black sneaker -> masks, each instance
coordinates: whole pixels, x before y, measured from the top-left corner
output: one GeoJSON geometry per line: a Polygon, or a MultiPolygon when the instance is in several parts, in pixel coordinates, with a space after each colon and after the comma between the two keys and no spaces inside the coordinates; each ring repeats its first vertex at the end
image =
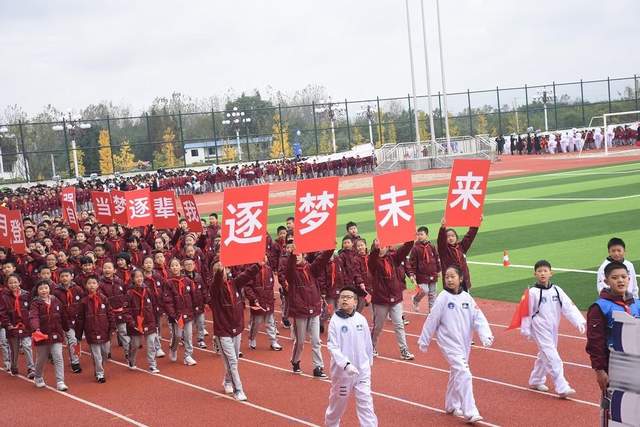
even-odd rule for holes
{"type": "Polygon", "coordinates": [[[324,372],[322,367],[315,367],[313,372],[313,376],[316,378],[319,378],[324,379],[328,378],[327,376],[324,372]]]}
{"type": "Polygon", "coordinates": [[[102,384],[105,383],[106,383],[106,379],[103,377],[99,377],[98,379],[97,377],[97,382],[102,384]]]}
{"type": "Polygon", "coordinates": [[[292,364],[292,369],[293,373],[298,374],[299,374],[302,372],[300,366],[300,362],[295,362],[293,363],[292,364]]]}
{"type": "Polygon", "coordinates": [[[283,326],[285,329],[289,329],[291,326],[291,324],[288,318],[284,318],[282,321],[283,326]]]}
{"type": "Polygon", "coordinates": [[[325,330],[324,326],[322,323],[319,328],[320,332],[320,334],[323,334],[325,330]]]}
{"type": "Polygon", "coordinates": [[[238,355],[238,358],[243,358],[243,353],[241,350],[238,355]]]}
{"type": "Polygon", "coordinates": [[[79,363],[77,364],[71,364],[72,372],[77,374],[82,372],[82,369],[79,363]]]}

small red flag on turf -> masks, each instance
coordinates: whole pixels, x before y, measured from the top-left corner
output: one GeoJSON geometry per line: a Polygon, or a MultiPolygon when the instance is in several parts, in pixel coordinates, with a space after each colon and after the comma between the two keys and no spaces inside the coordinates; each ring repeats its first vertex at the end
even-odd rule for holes
{"type": "Polygon", "coordinates": [[[522,319],[529,316],[529,288],[525,289],[525,290],[515,311],[510,324],[507,330],[515,329],[521,327],[522,319]]]}

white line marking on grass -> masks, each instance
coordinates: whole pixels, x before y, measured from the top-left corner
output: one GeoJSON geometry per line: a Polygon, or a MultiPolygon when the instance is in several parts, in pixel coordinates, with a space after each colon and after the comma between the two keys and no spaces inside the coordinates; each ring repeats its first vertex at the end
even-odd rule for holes
{"type": "MultiPolygon", "coordinates": [[[[528,198],[511,198],[489,197],[484,198],[487,201],[610,201],[621,200],[640,197],[640,194],[636,194],[632,195],[611,197],[550,197],[528,198]]],[[[445,201],[445,198],[414,198],[415,201],[445,201]]]]}
{"type": "MultiPolygon", "coordinates": [[[[302,377],[309,378],[315,381],[329,384],[331,383],[330,379],[320,379],[316,378],[311,375],[303,373],[299,374],[294,374],[288,369],[255,360],[249,359],[245,356],[237,360],[242,361],[279,371],[302,377]]],[[[425,409],[442,414],[447,414],[443,409],[433,407],[423,404],[372,390],[371,393],[374,395],[425,409]]],[[[219,354],[211,350],[194,347],[194,349],[208,353],[219,355],[219,354]]],[[[497,425],[482,421],[482,422],[477,423],[488,426],[497,427],[497,425]]],[[[169,342],[169,340],[165,338],[161,338],[162,341],[169,342]]],[[[290,339],[286,337],[281,336],[281,338],[290,339]]],[[[262,334],[267,334],[264,332],[258,332],[262,334]]]]}
{"type": "MultiPolygon", "coordinates": [[[[161,374],[153,374],[141,368],[136,368],[135,370],[144,373],[153,377],[157,377],[182,385],[229,400],[233,402],[245,405],[273,415],[281,417],[300,424],[312,427],[320,427],[320,426],[298,418],[271,409],[246,401],[242,402],[236,400],[232,397],[223,393],[217,392],[176,378],[161,374]]],[[[111,359],[107,361],[123,367],[128,369],[128,365],[111,359]]],[[[88,352],[83,351],[81,352],[90,355],[88,352]]],[[[163,338],[164,342],[169,340],[163,338]]]]}
{"type": "MultiPolygon", "coordinates": [[[[122,414],[97,404],[66,392],[62,392],[51,386],[46,385],[46,389],[65,397],[76,401],[85,405],[106,413],[138,427],[149,427],[145,424],[141,423],[126,416],[122,414]]],[[[21,375],[18,375],[17,378],[33,384],[33,380],[31,380],[21,375]]]]}
{"type": "MultiPolygon", "coordinates": [[[[559,271],[570,272],[582,273],[591,274],[597,274],[597,271],[573,269],[554,267],[553,266],[553,270],[559,271]]],[[[472,264],[492,266],[498,266],[505,268],[502,263],[483,262],[475,261],[467,261],[468,264],[472,264]]],[[[533,269],[533,266],[522,265],[516,264],[511,264],[510,267],[519,268],[529,269],[533,269]]],[[[640,277],[640,274],[636,274],[636,277],[640,277]]]]}

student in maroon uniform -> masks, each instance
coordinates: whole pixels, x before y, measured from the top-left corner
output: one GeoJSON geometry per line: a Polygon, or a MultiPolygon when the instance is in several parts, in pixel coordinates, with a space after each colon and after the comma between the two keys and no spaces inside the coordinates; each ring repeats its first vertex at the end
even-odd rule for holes
{"type": "MultiPolygon", "coordinates": [[[[343,267],[343,263],[340,255],[333,254],[325,269],[316,278],[320,289],[323,302],[322,312],[320,320],[320,334],[324,333],[325,329],[325,324],[331,317],[337,306],[339,292],[344,286],[346,279],[345,271],[343,267]]],[[[346,240],[350,244],[352,240],[346,240]]]]}
{"type": "Polygon", "coordinates": [[[43,376],[44,372],[44,367],[48,360],[50,355],[53,361],[56,380],[56,388],[60,391],[65,391],[69,389],[64,382],[64,366],[62,354],[62,348],[66,331],[70,329],[66,313],[58,299],[50,293],[50,284],[45,281],[41,281],[36,284],[37,297],[32,301],[29,312],[29,322],[35,342],[36,350],[36,361],[34,382],[37,388],[42,388],[46,386],[43,376]]]}
{"type": "Polygon", "coordinates": [[[274,275],[268,262],[268,258],[265,254],[265,260],[259,264],[259,271],[255,278],[245,286],[244,292],[249,302],[250,308],[249,335],[249,347],[256,350],[256,338],[259,326],[264,322],[267,334],[271,343],[270,348],[275,351],[281,351],[282,347],[277,340],[277,331],[274,318],[274,307],[275,303],[274,284],[274,275]]]}
{"type": "Polygon", "coordinates": [[[450,265],[457,265],[461,268],[464,279],[462,285],[464,291],[469,291],[472,287],[468,266],[466,260],[466,255],[472,244],[478,231],[478,227],[470,227],[466,235],[460,241],[456,231],[452,228],[447,228],[445,217],[441,222],[441,226],[439,231],[437,243],[441,266],[441,271],[445,271],[450,265]]]}
{"type": "Polygon", "coordinates": [[[354,281],[359,289],[364,290],[364,297],[358,299],[357,311],[362,312],[365,306],[369,305],[371,301],[371,283],[368,265],[368,250],[366,240],[362,238],[356,239],[356,255],[355,259],[356,263],[356,277],[354,281]]]}
{"type": "Polygon", "coordinates": [[[156,362],[157,320],[157,300],[154,292],[146,286],[144,274],[140,269],[133,272],[132,285],[128,290],[126,295],[127,303],[127,319],[128,333],[131,338],[131,343],[128,363],[130,369],[136,369],[136,355],[143,339],[145,340],[148,369],[150,373],[159,373],[156,362]]]}
{"type": "Polygon", "coordinates": [[[160,336],[161,338],[161,319],[164,312],[162,299],[163,297],[163,291],[165,284],[165,279],[156,273],[154,269],[154,259],[148,255],[143,262],[143,274],[146,287],[154,294],[156,302],[156,328],[157,326],[155,342],[156,357],[161,358],[165,356],[165,354],[161,347],[160,336]]]}
{"type": "Polygon", "coordinates": [[[289,308],[289,314],[293,319],[293,335],[294,339],[292,356],[291,360],[293,373],[301,374],[300,361],[307,333],[309,333],[312,347],[312,357],[314,368],[313,375],[317,378],[326,378],[322,356],[320,349],[320,318],[322,301],[319,287],[315,278],[324,270],[334,251],[330,250],[325,251],[310,264],[305,259],[303,254],[295,254],[295,246],[293,246],[287,262],[286,279],[288,284],[287,297],[289,308]]]}
{"type": "Polygon", "coordinates": [[[419,303],[426,294],[428,297],[428,301],[429,313],[433,306],[436,296],[436,286],[440,269],[440,260],[437,252],[435,248],[431,243],[429,239],[427,226],[420,226],[417,231],[417,240],[412,249],[409,255],[409,259],[407,263],[407,272],[416,287],[416,294],[412,297],[413,310],[419,313],[419,303]]]}
{"type": "Polygon", "coordinates": [[[374,350],[374,355],[377,355],[376,345],[388,314],[394,325],[396,340],[400,350],[402,360],[414,360],[414,355],[409,352],[406,340],[403,318],[403,292],[405,288],[404,282],[398,272],[414,244],[413,241],[406,242],[396,250],[389,247],[381,247],[376,239],[373,244],[368,259],[368,266],[372,281],[373,322],[372,339],[374,350]]]}
{"type": "Polygon", "coordinates": [[[116,326],[117,336],[118,342],[123,346],[126,360],[128,355],[130,339],[127,333],[126,327],[125,304],[125,285],[119,277],[115,273],[115,269],[112,262],[104,262],[102,275],[98,279],[100,291],[108,298],[110,307],[114,318],[114,322],[116,326]]]}
{"type": "Polygon", "coordinates": [[[7,279],[7,288],[0,290],[0,325],[7,333],[7,337],[11,353],[10,371],[12,375],[18,375],[18,358],[19,354],[24,353],[27,367],[27,378],[33,379],[35,375],[35,369],[32,350],[31,331],[29,324],[29,306],[30,296],[28,291],[21,289],[20,285],[21,283],[20,277],[16,274],[11,274],[7,279]]]}
{"type": "Polygon", "coordinates": [[[193,300],[194,308],[194,321],[197,333],[197,344],[199,348],[206,349],[205,336],[208,335],[205,326],[205,306],[208,302],[209,292],[202,275],[196,271],[196,261],[191,258],[185,258],[183,264],[185,272],[185,276],[189,278],[194,284],[193,300]]]}
{"type": "Polygon", "coordinates": [[[222,357],[225,363],[225,376],[223,382],[224,391],[228,394],[233,394],[235,399],[241,401],[247,401],[237,367],[240,350],[241,334],[244,328],[244,302],[240,291],[253,279],[259,271],[259,266],[255,264],[233,278],[229,269],[218,262],[213,266],[214,276],[210,291],[210,304],[214,318],[214,332],[217,343],[221,350],[222,357]]]}
{"type": "Polygon", "coordinates": [[[184,344],[184,364],[188,366],[196,365],[196,361],[193,358],[193,347],[192,343],[193,333],[194,305],[194,295],[195,291],[193,282],[187,277],[182,274],[182,268],[179,260],[175,258],[170,261],[169,267],[170,273],[163,294],[163,302],[164,308],[169,320],[171,333],[170,356],[170,360],[173,362],[177,361],[177,350],[179,341],[182,337],[184,344]]]}
{"type": "Polygon", "coordinates": [[[109,344],[111,335],[115,329],[115,325],[111,309],[108,298],[99,290],[98,278],[95,276],[88,276],[85,284],[86,294],[82,299],[79,305],[75,327],[75,334],[79,341],[84,335],[90,348],[94,369],[94,373],[96,380],[100,383],[106,383],[103,361],[109,357],[110,348],[109,344]]]}
{"type": "Polygon", "coordinates": [[[79,374],[82,370],[80,364],[80,349],[78,341],[75,335],[75,323],[77,319],[77,315],[80,302],[84,294],[84,290],[73,281],[74,276],[71,270],[65,269],[60,272],[60,283],[54,289],[52,293],[60,302],[69,323],[69,330],[65,332],[67,349],[71,363],[72,371],[79,374]]]}

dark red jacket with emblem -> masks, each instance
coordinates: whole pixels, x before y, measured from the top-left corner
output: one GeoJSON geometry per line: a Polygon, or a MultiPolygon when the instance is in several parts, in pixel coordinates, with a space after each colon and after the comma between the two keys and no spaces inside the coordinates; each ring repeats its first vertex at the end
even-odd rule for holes
{"type": "Polygon", "coordinates": [[[321,292],[320,287],[315,277],[319,275],[326,267],[334,251],[332,250],[323,251],[320,256],[316,257],[311,264],[305,262],[301,265],[297,265],[295,253],[290,254],[287,263],[286,279],[288,284],[287,295],[287,301],[289,305],[289,316],[293,318],[310,318],[320,315],[321,311],[321,292]]]}
{"type": "Polygon", "coordinates": [[[434,246],[428,241],[426,242],[416,242],[410,252],[408,261],[406,264],[406,269],[409,276],[415,276],[417,284],[428,284],[437,282],[438,274],[440,271],[440,259],[434,246]]]}
{"type": "Polygon", "coordinates": [[[163,291],[163,303],[166,314],[172,321],[181,318],[185,322],[194,320],[194,301],[195,287],[192,281],[187,277],[182,275],[180,276],[170,276],[163,291]]]}
{"type": "Polygon", "coordinates": [[[391,250],[386,253],[384,257],[380,257],[380,250],[373,247],[368,257],[368,267],[371,275],[372,287],[372,304],[379,304],[394,305],[402,302],[405,285],[398,270],[403,270],[403,264],[413,245],[414,241],[410,241],[404,243],[397,251],[391,250]]]}
{"type": "Polygon", "coordinates": [[[158,303],[155,295],[153,291],[144,285],[141,287],[130,287],[127,291],[126,295],[127,303],[127,329],[129,335],[148,335],[157,332],[157,307],[158,303]]]}
{"type": "Polygon", "coordinates": [[[77,320],[75,326],[76,336],[79,342],[84,335],[89,344],[101,344],[109,341],[111,334],[115,329],[115,323],[113,313],[109,303],[109,298],[99,290],[94,294],[88,294],[83,297],[79,306],[77,320]]]}
{"type": "Polygon", "coordinates": [[[31,330],[29,324],[29,306],[30,296],[28,291],[21,289],[18,290],[17,295],[5,288],[0,291],[0,327],[5,328],[8,337],[22,338],[31,336],[31,330]]]}
{"type": "Polygon", "coordinates": [[[67,289],[63,284],[57,285],[53,290],[52,294],[60,301],[67,314],[67,317],[72,328],[74,327],[77,317],[78,308],[81,300],[85,294],[85,291],[79,286],[72,282],[67,289]]]}
{"type": "Polygon", "coordinates": [[[259,266],[255,264],[238,274],[235,278],[225,276],[224,270],[219,270],[214,273],[214,277],[210,292],[210,306],[213,312],[214,324],[214,334],[219,337],[234,337],[240,334],[244,328],[244,302],[239,291],[254,279],[259,270],[259,266]]]}
{"type": "Polygon", "coordinates": [[[466,260],[466,254],[470,247],[478,231],[478,227],[470,227],[467,233],[462,240],[452,245],[447,243],[445,227],[441,227],[439,231],[437,243],[441,266],[441,271],[444,273],[448,267],[455,264],[461,268],[464,277],[463,286],[467,290],[471,289],[471,281],[468,266],[466,260]]]}
{"type": "Polygon", "coordinates": [[[247,284],[244,289],[245,296],[247,297],[250,306],[255,306],[257,302],[266,311],[250,309],[252,313],[258,315],[270,313],[273,313],[275,301],[274,288],[274,279],[273,272],[269,264],[263,264],[265,265],[260,265],[259,270],[254,279],[247,284]]]}
{"type": "Polygon", "coordinates": [[[33,343],[37,346],[46,345],[56,343],[63,343],[65,339],[65,331],[69,331],[70,327],[66,312],[61,303],[55,296],[50,295],[50,303],[48,304],[41,297],[36,297],[31,303],[29,313],[29,319],[30,327],[32,331],[40,330],[44,334],[48,335],[48,339],[33,343]]]}
{"type": "Polygon", "coordinates": [[[115,275],[110,278],[102,275],[98,280],[100,292],[104,293],[109,300],[109,304],[113,314],[115,323],[120,324],[126,322],[125,311],[125,286],[122,281],[118,276],[115,275]]]}

